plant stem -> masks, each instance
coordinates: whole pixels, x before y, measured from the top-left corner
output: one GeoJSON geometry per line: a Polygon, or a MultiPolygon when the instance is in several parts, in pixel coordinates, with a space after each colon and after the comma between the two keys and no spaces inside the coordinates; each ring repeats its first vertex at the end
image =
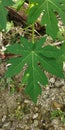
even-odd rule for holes
{"type": "Polygon", "coordinates": [[[34,45],[34,30],[35,32],[34,28],[34,24],[32,24],[32,42],[34,45]]]}
{"type": "Polygon", "coordinates": [[[26,30],[25,31],[30,28],[31,28],[32,25],[26,27],[22,30],[26,30]]]}

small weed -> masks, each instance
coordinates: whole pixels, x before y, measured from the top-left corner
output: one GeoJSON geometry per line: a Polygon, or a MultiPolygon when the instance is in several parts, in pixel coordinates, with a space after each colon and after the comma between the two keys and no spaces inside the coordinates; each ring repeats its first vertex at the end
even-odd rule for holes
{"type": "Polygon", "coordinates": [[[20,105],[19,105],[15,111],[15,113],[14,115],[17,119],[21,119],[23,115],[23,111],[20,105]]]}
{"type": "Polygon", "coordinates": [[[51,113],[51,119],[53,119],[57,117],[65,124],[65,112],[61,111],[63,110],[58,109],[57,110],[53,110],[51,113]]]}

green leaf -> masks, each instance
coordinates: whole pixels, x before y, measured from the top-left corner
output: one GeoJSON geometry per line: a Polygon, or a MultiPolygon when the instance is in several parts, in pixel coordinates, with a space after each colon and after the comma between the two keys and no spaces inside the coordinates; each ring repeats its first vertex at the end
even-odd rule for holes
{"type": "Polygon", "coordinates": [[[6,29],[7,17],[7,13],[6,6],[10,6],[14,4],[13,3],[12,0],[0,0],[0,30],[5,29],[6,29]]]}
{"type": "Polygon", "coordinates": [[[38,50],[39,55],[40,54],[42,53],[44,57],[45,56],[49,58],[51,58],[55,57],[53,58],[59,57],[61,53],[60,50],[61,49],[58,49],[55,47],[48,45],[43,48],[37,50],[37,47],[36,50],[37,52],[38,50]]]}
{"type": "Polygon", "coordinates": [[[60,1],[62,0],[39,0],[33,1],[35,0],[30,0],[31,4],[35,5],[31,7],[33,8],[31,8],[29,13],[28,16],[28,24],[32,24],[33,23],[37,20],[41,13],[43,13],[42,20],[41,18],[41,23],[42,25],[46,25],[46,31],[48,35],[51,35],[54,39],[57,37],[58,27],[57,23],[58,25],[58,23],[55,12],[57,12],[60,16],[62,20],[64,23],[65,25],[65,1],[64,0],[60,1]]]}
{"type": "Polygon", "coordinates": [[[34,102],[38,101],[37,100],[38,95],[41,94],[42,90],[41,92],[41,86],[40,88],[39,83],[43,84],[44,85],[48,84],[48,81],[46,76],[38,66],[37,64],[38,60],[38,58],[36,54],[34,53],[36,52],[32,52],[30,56],[27,61],[28,67],[27,73],[29,74],[29,77],[25,91],[25,93],[29,94],[29,95],[34,102]]]}
{"type": "Polygon", "coordinates": [[[17,0],[13,6],[15,9],[16,7],[16,9],[18,12],[21,8],[24,2],[24,0],[17,0]]]}
{"type": "Polygon", "coordinates": [[[24,60],[20,57],[18,58],[13,58],[7,61],[9,62],[6,62],[12,64],[9,66],[7,71],[5,75],[7,77],[11,77],[19,73],[21,72],[19,71],[21,71],[24,64],[22,60],[24,60]]]}
{"type": "Polygon", "coordinates": [[[57,60],[57,59],[59,55],[60,57],[60,52],[58,56],[58,52],[61,51],[57,49],[57,48],[49,46],[44,46],[46,47],[42,48],[43,43],[44,45],[45,39],[44,37],[41,42],[41,40],[40,40],[34,44],[32,42],[28,42],[26,38],[21,37],[21,41],[20,44],[15,44],[7,47],[7,52],[13,53],[14,54],[18,54],[16,55],[20,54],[21,56],[22,57],[13,58],[9,59],[7,63],[10,63],[11,64],[7,71],[6,72],[5,76],[7,77],[11,77],[17,74],[22,70],[24,65],[27,64],[28,68],[27,68],[22,81],[22,84],[26,84],[25,92],[29,95],[34,102],[38,101],[37,100],[38,95],[41,94],[42,90],[41,89],[40,84],[43,85],[44,85],[48,84],[48,80],[45,74],[45,73],[44,69],[45,70],[51,73],[52,74],[57,76],[61,78],[64,78],[63,71],[62,67],[57,60]],[[40,66],[39,64],[40,62],[40,66]]]}

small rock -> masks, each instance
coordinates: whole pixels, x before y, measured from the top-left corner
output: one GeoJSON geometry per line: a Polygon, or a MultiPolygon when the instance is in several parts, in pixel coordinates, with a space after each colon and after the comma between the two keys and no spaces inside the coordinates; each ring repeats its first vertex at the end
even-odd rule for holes
{"type": "Polygon", "coordinates": [[[61,81],[60,82],[59,80],[55,82],[55,86],[57,87],[61,87],[63,85],[61,81]]]}
{"type": "Polygon", "coordinates": [[[30,103],[30,101],[26,99],[25,98],[24,103],[26,103],[26,104],[30,103]]]}
{"type": "Polygon", "coordinates": [[[53,84],[55,83],[55,78],[51,77],[53,78],[50,78],[49,82],[53,84]]]}
{"type": "Polygon", "coordinates": [[[65,84],[62,88],[62,89],[65,93],[65,84]]]}
{"type": "Polygon", "coordinates": [[[45,90],[49,90],[49,85],[47,85],[45,89],[45,90]]]}
{"type": "Polygon", "coordinates": [[[62,85],[62,87],[65,83],[64,79],[60,79],[60,85],[62,85]]]}
{"type": "Polygon", "coordinates": [[[60,83],[60,81],[56,81],[55,84],[56,87],[59,87],[60,83]]]}
{"type": "Polygon", "coordinates": [[[34,120],[34,126],[37,127],[38,125],[38,120],[34,120]]]}
{"type": "Polygon", "coordinates": [[[2,121],[3,123],[6,119],[6,115],[4,115],[2,119],[2,121]]]}
{"type": "Polygon", "coordinates": [[[38,117],[38,113],[37,113],[33,115],[33,119],[36,119],[38,117]]]}

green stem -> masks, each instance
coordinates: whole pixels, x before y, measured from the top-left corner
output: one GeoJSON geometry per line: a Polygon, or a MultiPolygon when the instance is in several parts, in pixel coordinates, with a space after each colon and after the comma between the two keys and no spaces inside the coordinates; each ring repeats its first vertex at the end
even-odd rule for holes
{"type": "Polygon", "coordinates": [[[34,45],[34,30],[35,32],[34,28],[34,24],[32,24],[32,42],[34,45]]]}
{"type": "Polygon", "coordinates": [[[30,28],[31,28],[32,25],[26,27],[22,30],[26,30],[30,28]]]}

